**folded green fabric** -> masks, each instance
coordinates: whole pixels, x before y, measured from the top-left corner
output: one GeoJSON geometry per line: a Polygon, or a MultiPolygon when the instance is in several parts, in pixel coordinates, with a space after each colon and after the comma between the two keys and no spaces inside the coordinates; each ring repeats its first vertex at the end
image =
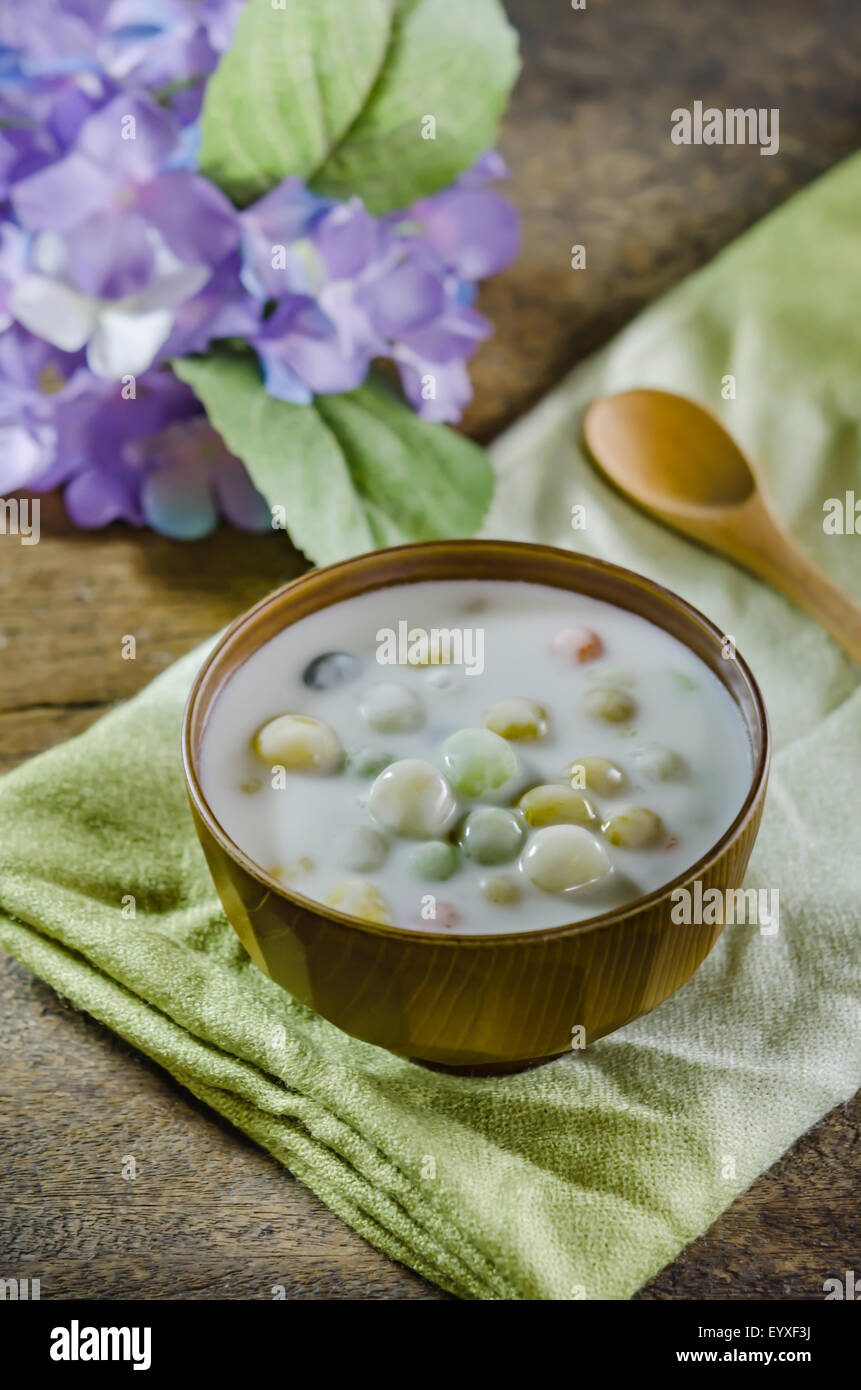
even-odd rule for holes
{"type": "Polygon", "coordinates": [[[188,1088],[273,1153],[353,1227],[390,1255],[464,1298],[625,1298],[674,1256],[803,1131],[855,1090],[861,1075],[861,975],[857,943],[861,869],[855,818],[861,757],[860,672],[813,623],[745,574],[653,525],[600,483],[574,444],[583,408],[596,393],[647,383],[679,390],[711,403],[762,469],[780,514],[805,548],[840,582],[861,598],[861,537],[824,535],[822,503],[852,487],[859,453],[857,392],[861,371],[861,275],[858,252],[861,158],[854,158],[778,211],[645,314],[552,394],[495,447],[499,487],[486,533],[579,547],[646,572],[683,593],[733,636],[764,685],[778,748],[766,813],[747,884],[780,890],[780,929],[771,936],[749,926],[729,926],[701,970],[662,1008],[581,1053],[510,1078],[467,1079],[432,1073],[351,1039],[287,996],[252,966],[220,911],[186,808],[177,732],[184,698],[202,652],[191,654],[86,734],[14,771],[0,783],[0,943],[81,1007],[152,1056],[188,1088]],[[586,530],[570,529],[573,504],[586,505],[586,530]],[[721,397],[726,376],[735,377],[735,400],[721,397]]]}

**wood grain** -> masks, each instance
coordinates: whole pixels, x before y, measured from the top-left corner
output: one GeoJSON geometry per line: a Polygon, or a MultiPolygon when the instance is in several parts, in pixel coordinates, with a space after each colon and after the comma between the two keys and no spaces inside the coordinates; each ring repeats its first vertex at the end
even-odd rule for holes
{"type": "MultiPolygon", "coordinates": [[[[523,214],[525,245],[518,263],[482,291],[481,304],[498,329],[473,364],[476,397],[465,422],[470,434],[486,440],[530,405],[567,369],[653,298],[787,196],[858,147],[861,129],[861,61],[856,0],[699,0],[593,0],[576,12],[564,1],[509,0],[508,11],[521,32],[526,68],[506,120],[502,148],[514,175],[509,189],[523,214]],[[781,147],[773,159],[745,147],[675,147],[669,140],[670,112],[697,99],[715,105],[780,107],[781,147]],[[573,243],[587,246],[587,270],[568,268],[573,243]]],[[[43,1297],[270,1298],[277,1283],[294,1299],[441,1299],[446,1296],[371,1249],[273,1161],[175,1085],[162,1071],[91,1020],[73,1010],[20,966],[3,957],[0,970],[0,1277],[41,1277],[43,1297]],[[138,1161],[135,1182],[123,1181],[120,1164],[127,1153],[138,1161]]],[[[206,542],[187,547],[117,526],[100,535],[75,534],[53,502],[43,507],[41,542],[32,548],[0,535],[0,769],[72,735],[302,565],[281,535],[251,538],[223,529],[206,542]],[[136,660],[123,661],[120,640],[129,633],[137,638],[136,660]]],[[[638,1296],[642,1298],[821,1299],[823,1279],[858,1265],[861,1102],[830,1114],[638,1296]]]]}

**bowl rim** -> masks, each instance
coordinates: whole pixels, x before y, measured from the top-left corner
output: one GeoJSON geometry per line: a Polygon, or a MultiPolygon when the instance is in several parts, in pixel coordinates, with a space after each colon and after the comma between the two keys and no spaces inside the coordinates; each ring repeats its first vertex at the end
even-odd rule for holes
{"type": "MultiPolygon", "coordinates": [[[[593,556],[544,544],[496,539],[457,538],[416,542],[361,553],[330,564],[311,568],[267,594],[228,625],[199,668],[186,701],[181,726],[182,758],[186,787],[194,809],[223,852],[265,889],[304,911],[368,935],[418,944],[466,946],[476,949],[521,945],[616,926],[669,898],[673,890],[703,875],[721,856],[758,811],[767,783],[771,757],[771,732],[764,698],[752,671],[737,649],[733,658],[747,684],[755,709],[762,749],[752,771],[749,789],[738,814],[713,846],[691,866],[656,889],[608,912],[557,926],[489,934],[426,931],[364,921],[291,890],[271,876],[231,839],[213,812],[201,786],[191,739],[192,718],[203,684],[219,657],[240,631],[262,611],[319,573],[348,569],[379,556],[404,555],[431,550],[484,550],[485,554],[564,557],[583,569],[609,573],[677,609],[709,636],[722,644],[726,636],[698,609],[670,589],[637,572],[593,556]]],[[[414,581],[400,580],[398,586],[414,581]]]]}

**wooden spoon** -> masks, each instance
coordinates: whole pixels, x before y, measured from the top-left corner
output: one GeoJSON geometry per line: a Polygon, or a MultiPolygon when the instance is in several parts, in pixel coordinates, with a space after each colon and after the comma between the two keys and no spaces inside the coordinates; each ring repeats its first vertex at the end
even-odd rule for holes
{"type": "Polygon", "coordinates": [[[861,664],[861,609],[802,553],[776,520],[744,455],[717,419],[692,400],[664,391],[640,389],[601,398],[589,408],[584,421],[584,439],[596,463],[615,485],[662,522],[728,556],[767,581],[816,620],[861,664]]]}

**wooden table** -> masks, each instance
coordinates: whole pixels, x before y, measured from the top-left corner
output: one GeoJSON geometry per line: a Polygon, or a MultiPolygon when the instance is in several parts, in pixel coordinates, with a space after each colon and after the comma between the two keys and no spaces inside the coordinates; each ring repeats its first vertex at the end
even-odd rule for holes
{"type": "MultiPolygon", "coordinates": [[[[508,0],[509,13],[522,34],[525,68],[500,143],[514,175],[510,190],[522,213],[526,244],[520,262],[482,292],[481,305],[498,327],[474,366],[476,398],[465,424],[475,437],[487,440],[647,302],[808,181],[856,148],[861,134],[861,67],[856,0],[628,0],[591,0],[582,12],[563,1],[508,0]],[[669,140],[670,111],[697,99],[721,107],[780,107],[780,152],[767,159],[749,147],[676,147],[669,140]],[[570,247],[587,247],[587,270],[570,270],[570,247]]],[[[0,961],[0,1276],[41,1277],[42,1297],[267,1298],[276,1282],[293,1298],[434,1299],[446,1296],[369,1247],[276,1163],[181,1090],[158,1068],[92,1020],[74,1011],[27,971],[5,958],[0,961]],[[124,1183],[120,1164],[129,1152],[138,1158],[139,1179],[124,1183]]],[[[187,649],[301,566],[281,535],[250,539],[225,529],[192,548],[116,526],[97,536],[75,533],[52,502],[43,507],[42,541],[29,549],[0,536],[0,769],[78,732],[187,649]],[[137,636],[137,660],[120,657],[124,634],[137,636]]],[[[824,1278],[857,1266],[861,1104],[857,1102],[829,1115],[638,1296],[649,1298],[821,1298],[824,1278]]]]}

